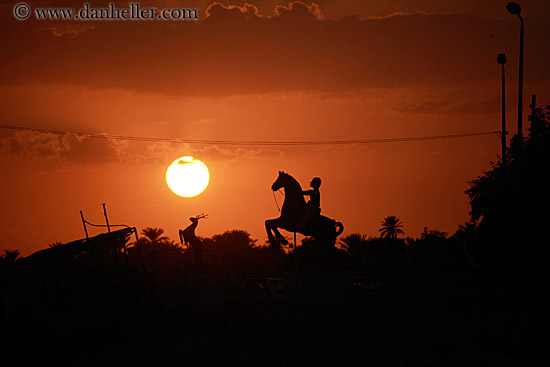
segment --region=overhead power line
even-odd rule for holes
[[[270,141],[248,140],[211,140],[171,138],[143,137],[94,133],[87,133],[44,129],[16,126],[0,125],[0,128],[19,131],[27,131],[37,133],[43,133],[67,136],[71,136],[119,140],[149,142],[172,143],[180,143],[207,145],[257,146],[301,146],[324,145],[340,145],[363,144],[389,143],[448,139],[469,137],[498,134],[498,131],[488,131],[454,134],[410,137],[371,139],[331,140],[314,140],[292,141]]]

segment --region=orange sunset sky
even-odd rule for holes
[[[134,1],[143,7],[199,9],[199,21],[63,21],[15,20],[12,0],[0,4],[0,124],[63,131],[177,139],[283,141],[383,139],[496,131],[501,129],[500,100],[501,69],[496,61],[497,53],[507,53],[507,128],[512,133],[517,133],[517,93],[519,20],[505,10],[506,1],[443,0],[327,1],[257,1],[173,1]],[[382,218],[396,214],[404,224],[405,236],[418,237],[424,227],[452,233],[469,218],[468,182],[489,169],[501,151],[497,134],[451,139],[361,145],[259,146],[196,145],[63,136],[0,128],[0,249],[19,249],[24,257],[57,241],[66,242],[85,237],[79,213],[81,209],[90,222],[104,223],[101,203],[106,203],[111,224],[163,228],[168,236],[176,241],[178,229],[189,225],[188,217],[204,212],[210,216],[197,227],[197,235],[207,236],[233,229],[246,229],[261,245],[266,239],[263,220],[279,216],[270,188],[280,169],[294,175],[306,189],[312,176],[322,177],[321,204],[323,214],[344,223],[344,236],[356,232],[377,236]],[[550,3],[546,0],[521,0],[525,25],[524,128],[530,127],[527,118],[532,93],[537,95],[537,105],[550,105]],[[207,164],[212,178],[206,191],[194,198],[179,198],[165,184],[165,171],[171,162],[183,155],[191,155]],[[32,7],[81,7],[85,1],[25,1]],[[105,6],[108,2],[90,2],[91,6]],[[120,9],[130,2],[115,2]]]

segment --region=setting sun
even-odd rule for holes
[[[208,169],[204,163],[189,156],[177,158],[168,168],[166,174],[166,181],[168,186],[176,195],[184,197],[193,197],[198,195],[203,192],[208,185],[210,176]]]

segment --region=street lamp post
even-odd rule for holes
[[[524,21],[521,15],[521,6],[514,2],[508,2],[506,8],[510,14],[515,15],[519,17],[521,23],[520,34],[520,44],[519,67],[519,74],[518,107],[518,134],[520,141],[522,138],[522,108],[523,86],[523,66],[524,44]]]
[[[506,136],[507,132],[506,130],[505,107],[505,72],[506,54],[498,54],[497,59],[497,63],[502,65],[502,103],[502,126],[501,135],[502,157],[502,162],[505,167],[506,164]]]

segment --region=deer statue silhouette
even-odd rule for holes
[[[202,254],[203,246],[202,242],[195,234],[195,230],[197,226],[200,219],[207,218],[207,214],[203,213],[193,217],[188,218],[193,223],[187,227],[183,230],[179,229],[179,235],[181,244],[185,244],[189,249],[189,244],[192,248],[196,263],[199,268],[202,266]]]

